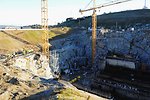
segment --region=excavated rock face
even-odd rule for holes
[[[148,65],[150,65],[150,32],[149,27],[150,29],[150,25],[146,25],[136,26],[137,25],[130,27],[125,31],[110,31],[104,34],[105,35],[98,34],[97,45],[97,60],[101,58],[101,57],[105,57],[108,53],[108,52],[117,53],[125,55],[129,55],[133,57],[134,59],[139,60],[139,61]],[[149,67],[148,69],[150,69]]]
[[[79,30],[67,36],[63,38],[61,38],[61,35],[59,39],[53,40],[50,42],[52,46],[51,48],[50,65],[53,69],[55,71],[57,71],[61,69],[66,73],[70,73],[71,69],[76,69],[83,66],[87,66],[90,61],[91,53],[91,48],[90,33],[88,34],[85,32],[87,31]]]
[[[33,55],[22,56],[15,58],[14,59],[13,66],[18,67],[22,69],[31,71],[32,73],[33,74],[39,77],[47,79],[53,78],[52,72],[50,66],[49,68],[49,63],[47,58],[46,57],[46,56],[38,54],[31,54]]]
[[[102,31],[97,31],[97,44],[96,49],[97,51],[95,64],[98,66],[101,65],[103,66],[105,62],[104,59],[108,54],[109,53],[115,53],[123,55],[127,55],[132,56],[133,59],[137,60],[141,63],[143,63],[147,65],[150,65],[150,29],[150,24],[143,25],[141,24],[135,24],[135,26],[126,26],[126,28],[122,29],[121,28],[117,31],[112,29],[112,28],[107,30],[106,32],[102,34]],[[60,37],[59,39],[53,40],[50,43],[52,44],[51,53],[51,65],[53,69],[53,70],[57,70],[60,68],[65,69],[66,73],[67,73],[71,71],[67,70],[68,68],[80,66],[84,66],[90,64],[91,56],[91,31],[88,35],[88,32],[81,30],[83,31],[79,31],[75,34],[72,34],[62,38]]]

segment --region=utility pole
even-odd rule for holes
[[[144,4],[144,8],[142,9],[147,9],[147,4],[146,6],[147,2],[146,0],[145,0]]]
[[[118,26],[118,22],[116,20],[116,28],[115,26],[116,30],[117,32]]]
[[[41,0],[41,26],[44,31],[44,34],[42,36],[43,43],[42,50],[43,54],[45,54],[48,58],[49,56],[49,47],[48,34],[48,0]]]

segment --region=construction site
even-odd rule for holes
[[[83,14],[83,17],[79,18],[73,18],[69,17],[63,22],[56,25],[50,26],[48,22],[49,18],[48,13],[50,12],[48,2],[52,2],[49,0],[38,0],[41,4],[41,24],[31,26],[29,30],[26,25],[19,28],[7,27],[0,29],[0,100],[150,100],[150,33],[150,9],[147,8],[146,0],[143,0],[145,6],[141,9],[136,9],[110,13],[106,13],[98,15],[97,12],[102,8],[114,6],[135,0],[111,0],[100,5],[96,4],[96,0],[89,0],[89,4],[92,4],[92,7],[88,7],[85,9],[81,9],[77,12]],[[84,16],[84,13],[88,12],[91,11],[93,15]]]

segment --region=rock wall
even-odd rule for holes
[[[47,60],[46,56],[42,55],[41,54],[37,60],[36,58],[38,57],[34,57],[37,55],[35,54],[30,54],[32,55],[28,54],[30,55],[15,57],[13,60],[13,66],[15,67],[19,67],[19,68],[31,71],[32,73],[33,74],[39,77],[47,79],[53,78],[53,74],[51,68],[49,67],[48,58]]]
[[[149,66],[150,64],[150,24],[135,24],[134,26],[132,25],[126,26],[126,28],[113,29],[114,28],[106,29],[109,30],[104,33],[101,33],[101,30],[97,30],[97,36],[96,57],[95,64],[103,69],[104,63],[105,63],[104,59],[111,51],[111,53],[115,53],[123,55],[129,55],[139,62],[140,63],[142,63],[150,70]],[[83,31],[80,30],[74,34],[68,35],[62,38],[60,35],[59,39],[55,39],[50,42],[52,44],[51,53],[50,60],[51,58],[51,67],[53,68],[54,72],[59,70],[62,69],[66,70],[66,73],[69,72],[68,69],[85,66],[91,65],[91,32]]]
[[[51,49],[51,57],[50,55],[51,66],[54,70],[54,72],[59,70],[63,70],[67,73],[70,72],[70,69],[75,68],[75,69],[82,66],[87,66],[90,61],[91,55],[91,45],[90,36],[88,32],[81,30],[76,31],[76,32],[69,35],[64,38],[57,39],[50,42],[52,46]]]
[[[148,24],[144,25],[137,25],[128,27],[125,31],[124,29],[119,31],[109,30],[109,32],[108,32],[103,35],[100,33],[98,33],[97,40],[97,61],[101,58],[106,56],[109,52],[117,53],[125,55],[129,55],[133,57],[135,59],[142,63],[147,64],[145,65],[150,65],[150,29],[149,31],[150,25]],[[150,69],[149,67],[148,69]]]

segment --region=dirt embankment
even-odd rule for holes
[[[41,30],[37,31],[33,31],[25,30],[21,31],[21,30],[10,31],[6,30],[8,31],[0,31],[0,53],[5,53],[17,51],[25,49],[26,49],[30,50],[28,49],[38,50],[39,48],[39,46],[41,46],[43,42],[42,37],[44,35],[44,31]],[[56,36],[56,34],[52,32],[48,31],[49,35],[49,38],[51,38],[55,36]]]

